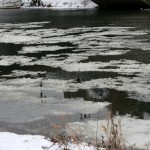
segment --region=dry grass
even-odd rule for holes
[[[127,150],[126,142],[123,136],[121,128],[121,120],[114,120],[114,119],[110,110],[109,113],[107,120],[107,124],[102,126],[102,130],[103,130],[105,134],[105,139],[103,136],[102,140],[103,139],[102,143],[103,145],[104,148],[105,146],[106,150]]]
[[[94,142],[93,141],[89,142],[91,146],[92,143],[96,143],[95,145],[93,144],[95,150],[128,150],[132,148],[126,146],[126,142],[123,136],[121,128],[121,121],[119,120],[114,119],[112,115],[111,111],[108,111],[108,116],[106,125],[101,126],[101,129],[96,129],[96,131],[101,130],[104,134],[105,135],[100,138],[96,138]],[[67,126],[67,129],[68,127],[70,132],[69,135],[64,131],[64,127],[56,125],[53,125],[53,127],[55,130],[56,135],[51,138],[51,140],[54,144],[56,143],[58,144],[60,149],[64,150],[68,150],[69,149],[69,145],[70,143],[74,144],[79,145],[83,142],[82,141],[77,134],[77,132],[72,129],[71,126]],[[99,142],[98,139],[101,139]],[[78,149],[80,150],[80,146]],[[63,122],[65,122],[64,119]],[[98,136],[98,134],[95,135]]]
[[[72,133],[68,135],[64,130],[64,126],[53,124],[52,124],[53,126],[54,131],[55,129],[55,135],[53,135],[52,139],[51,137],[51,142],[55,143],[54,144],[54,146],[57,142],[59,149],[64,150],[69,150],[70,148],[69,144],[74,144],[79,145],[81,142],[80,138],[78,136],[74,131],[75,130],[72,130],[70,126],[67,127],[71,129],[69,129],[71,132]],[[60,116],[61,119],[64,125],[65,124],[68,122],[62,117],[64,116]]]

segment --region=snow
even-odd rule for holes
[[[119,120],[121,120],[121,130],[127,146],[132,146],[133,150],[134,148],[147,149],[150,145],[150,121],[148,120],[142,120],[134,118],[130,118],[129,116],[120,117],[122,116],[118,116],[114,119],[116,123]],[[13,133],[5,132],[0,132],[0,150],[27,150],[25,149],[32,150],[42,150],[46,149],[51,150],[55,150],[59,148],[59,147],[58,143],[54,144],[43,136],[35,135],[18,135]],[[106,120],[100,120],[96,121],[91,119],[84,122],[80,122],[68,123],[66,126],[66,130],[69,135],[74,132],[78,135],[86,138],[90,138],[92,143],[96,136],[96,133],[101,139],[101,136],[104,136],[104,140],[106,140],[106,136],[103,130],[102,131],[102,126],[106,126],[107,122]],[[78,144],[68,143],[68,148],[72,150],[83,150],[81,149],[88,150],[94,150],[94,147],[90,146],[87,145],[89,144],[83,143]]]
[[[12,133],[5,132],[1,132],[0,135],[0,150],[28,150],[26,149],[31,150],[43,150],[42,146],[43,147],[49,147],[53,144],[52,143],[45,139],[44,138],[43,136],[39,136],[25,135],[19,135]]]
[[[89,0],[42,0],[43,6],[50,6],[50,8],[93,8],[97,6],[96,4]],[[26,7],[30,6],[31,0],[30,1],[26,0],[23,0],[24,6],[25,7]]]
[[[13,133],[5,132],[0,132],[0,150],[46,150],[54,150],[63,149],[63,147],[66,147],[62,145],[60,148],[60,145],[57,143],[53,143],[49,140],[44,137],[45,136],[33,135],[18,135]],[[79,145],[72,143],[68,143],[67,148],[73,150],[94,150],[94,147],[92,146],[87,146],[89,145],[85,143],[77,144]],[[101,150],[103,150],[102,148]]]

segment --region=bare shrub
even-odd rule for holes
[[[113,116],[111,111],[110,110],[108,116],[107,120],[107,124],[102,126],[102,130],[103,130],[105,134],[105,138],[103,138],[103,144],[106,149],[107,150],[127,150],[125,139],[124,140],[121,128],[121,120],[114,120]]]

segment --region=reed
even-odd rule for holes
[[[105,125],[101,125],[101,129],[100,127],[99,129],[97,124],[96,134],[96,138],[92,138],[96,140],[94,141],[90,141],[88,144],[88,145],[93,147],[93,150],[131,150],[131,147],[127,146],[126,147],[127,143],[123,136],[121,126],[121,120],[114,119],[114,118],[111,111],[108,111],[108,116],[106,120],[106,124]],[[76,149],[78,150],[82,150],[83,148],[83,147],[81,148],[80,146],[83,142],[77,134],[78,132],[73,129],[72,128],[71,126],[66,123],[67,130],[69,130],[69,134],[68,134],[64,131],[64,127],[56,125],[53,125],[53,127],[56,131],[56,135],[51,138],[51,140],[54,144],[56,143],[58,144],[60,149],[63,150],[68,150],[69,148],[69,144],[73,144],[77,146]],[[105,134],[100,138],[98,138],[98,130],[100,130]],[[61,119],[63,119],[62,116]],[[63,122],[65,122],[64,119]],[[97,123],[98,125],[98,120]],[[95,143],[97,144],[94,144]]]
[[[103,130],[105,134],[102,143],[106,150],[127,150],[126,141],[123,136],[121,126],[121,120],[119,119],[120,120],[116,120],[114,119],[111,111],[109,111],[106,125],[104,125],[102,126],[102,130]]]

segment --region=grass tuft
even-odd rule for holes
[[[114,119],[111,111],[109,109],[108,114],[108,116],[106,120],[106,124],[104,125],[102,125],[100,129],[98,129],[98,123],[97,124],[96,135],[96,139],[93,141],[88,142],[86,146],[92,147],[92,150],[129,150],[133,149],[132,147],[128,146],[127,147],[127,143],[123,136],[121,126],[121,120]],[[64,127],[59,126],[57,125],[53,125],[53,126],[56,131],[56,135],[51,138],[51,141],[59,146],[59,149],[64,150],[71,150],[70,148],[70,144],[71,144],[75,145],[75,149],[79,150],[83,150],[82,140],[80,138],[77,133],[77,131],[73,130],[69,124],[68,126],[66,122],[66,126],[69,131],[69,134],[64,131]],[[104,135],[99,138],[98,137],[98,130],[104,133]],[[86,150],[86,149],[87,148],[83,149]],[[97,144],[92,144],[95,143]]]
[[[111,111],[109,111],[109,114],[107,120],[107,124],[102,126],[102,130],[104,131],[105,135],[102,139],[103,145],[106,149],[107,150],[127,150],[126,142],[123,136],[121,128],[121,120],[114,120],[113,116]]]

